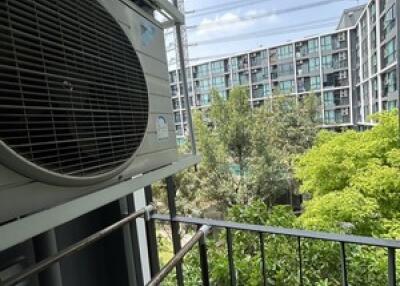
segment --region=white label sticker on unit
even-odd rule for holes
[[[146,20],[141,23],[141,41],[143,46],[146,47],[150,45],[153,41],[156,35],[156,29],[153,24]]]
[[[168,131],[168,126],[166,118],[162,116],[158,116],[156,120],[157,138],[159,140],[168,139],[169,136]]]

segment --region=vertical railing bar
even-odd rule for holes
[[[340,253],[341,267],[342,285],[343,286],[348,286],[348,279],[346,255],[345,243],[344,242],[340,242]]]
[[[267,281],[266,268],[265,251],[265,244],[264,235],[261,231],[259,234],[260,245],[261,259],[262,266],[261,268],[262,270],[263,286],[267,286]]]
[[[208,259],[207,253],[207,249],[206,238],[204,237],[199,241],[199,245],[200,263],[203,286],[208,286],[210,285],[209,278]],[[200,229],[200,226],[198,226],[198,229]]]
[[[397,251],[393,248],[389,247],[388,250],[388,286],[395,286],[396,284],[396,259],[395,255],[396,255],[395,251]]]
[[[176,190],[172,175],[166,178],[167,187],[168,205],[170,217],[170,221],[172,236],[174,254],[178,253],[181,248],[180,227],[179,223],[173,220],[177,216],[176,203]],[[183,286],[184,284],[183,271],[182,262],[179,262],[176,266],[176,278],[178,286]]]
[[[157,245],[156,228],[155,223],[153,219],[148,219],[146,220],[145,221],[145,227],[147,239],[148,257],[149,258],[150,270],[151,277],[152,277],[157,274],[160,270],[159,258],[158,253]],[[144,189],[145,193],[145,197],[146,205],[152,204],[153,202],[152,190],[151,186],[146,186]]]
[[[298,250],[299,268],[299,282],[301,286],[303,286],[304,285],[303,280],[303,260],[302,256],[301,241],[301,237],[298,236],[297,238]]]
[[[226,233],[228,252],[229,271],[230,275],[230,284],[231,286],[235,286],[236,284],[236,277],[234,261],[233,256],[233,247],[232,243],[233,239],[232,237],[232,233],[231,229],[227,228],[226,229]]]
[[[136,275],[137,281],[139,285],[144,285],[144,279],[143,275],[141,259],[140,254],[140,248],[138,234],[137,226],[136,221],[135,221],[130,224],[130,225],[132,244],[136,270]],[[128,213],[132,213],[136,212],[136,207],[135,203],[134,194],[131,194],[127,196],[127,201]]]

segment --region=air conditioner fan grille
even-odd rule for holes
[[[16,152],[35,164],[53,172],[80,177],[97,175],[106,173],[126,162],[135,152],[143,139],[148,119],[148,94],[142,69],[136,53],[131,43],[119,25],[100,3],[94,0],[0,0],[0,139]]]

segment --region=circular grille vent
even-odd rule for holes
[[[100,3],[94,0],[0,0],[0,138],[10,151],[24,158],[24,162],[54,174],[77,178],[101,177],[125,166],[140,145],[146,129],[148,117],[148,96],[144,75],[137,55],[131,43],[119,25]]]

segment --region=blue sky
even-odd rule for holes
[[[317,29],[308,30],[304,29],[289,33],[285,32],[278,34],[248,39],[232,42],[222,42],[204,45],[192,46],[189,49],[189,58],[199,58],[245,51],[263,46],[266,47],[320,33],[334,31],[344,9],[359,5],[366,3],[366,0],[353,0],[333,1],[327,5],[316,7],[310,9],[281,14],[273,14],[274,11],[311,3],[319,2],[319,0],[265,0],[255,4],[233,9],[228,9],[224,11],[192,18],[192,14],[188,14],[186,18],[187,26],[200,25],[197,29],[188,29],[188,43],[194,43],[201,42],[221,37],[229,37],[244,33],[253,33],[259,31],[272,29],[276,32],[277,28],[289,26],[296,27],[302,27],[301,23],[316,21],[324,19],[328,22]],[[230,0],[185,0],[186,11],[191,11],[221,4],[229,4]],[[241,17],[258,15],[267,13],[271,16],[256,19],[249,21],[232,23]],[[201,29],[211,24],[218,24],[212,29]],[[228,21],[232,24],[226,25],[217,25],[219,24]],[[336,17],[336,21],[331,20]]]

